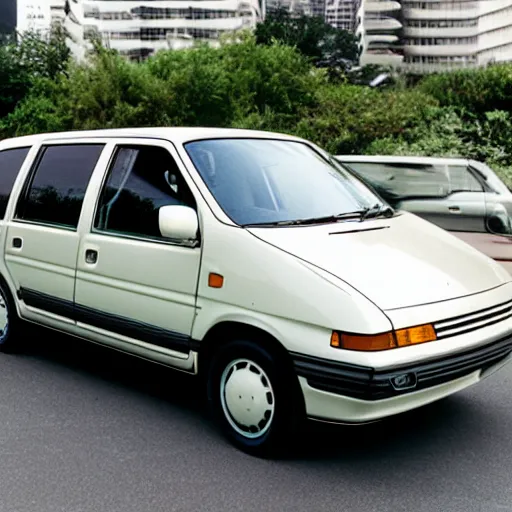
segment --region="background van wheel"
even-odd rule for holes
[[[289,448],[302,423],[304,416],[303,400],[298,381],[288,361],[269,350],[251,341],[237,340],[222,346],[215,355],[210,366],[208,378],[208,398],[211,411],[217,423],[226,437],[237,447],[253,455],[262,456],[278,455]]]
[[[19,331],[20,321],[18,317],[15,304],[9,289],[4,280],[0,278],[0,352],[8,353],[14,351],[15,346],[19,341],[18,337]]]

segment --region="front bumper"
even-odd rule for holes
[[[308,416],[319,419],[346,422],[361,422],[370,421],[422,406],[449,395],[475,383],[502,366],[512,358],[512,336],[488,344],[446,356],[384,370],[331,361],[298,354],[292,354],[294,364],[304,395]],[[414,386],[404,389],[397,389],[393,382],[394,378],[404,374],[414,375]]]

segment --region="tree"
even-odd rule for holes
[[[238,44],[222,43],[218,49],[203,45],[178,51],[164,49],[144,62],[132,63],[114,52],[99,46],[87,62],[73,64],[55,79],[40,78],[31,89],[29,94],[12,113],[0,121],[0,130],[5,136],[59,130],[110,128],[136,126],[212,126],[227,127],[242,123],[248,116],[273,114],[294,123],[298,121],[303,109],[315,104],[316,90],[325,82],[324,73],[314,69],[305,57],[295,49],[281,44],[256,45],[253,34],[237,34]]]
[[[53,80],[66,71],[70,58],[70,52],[66,44],[66,35],[62,27],[56,26],[46,38],[38,34],[29,32],[18,37],[18,42],[11,38],[6,38],[0,46],[0,119],[13,111],[16,106],[25,98],[38,79],[48,79]]]
[[[318,67],[324,67],[330,69],[340,69],[345,70],[357,61],[359,53],[356,37],[348,31],[337,29],[326,23],[321,17],[317,17],[304,15],[294,16],[284,8],[279,8],[274,12],[270,13],[265,20],[257,25],[255,32],[256,42],[263,45],[269,45],[276,41],[286,45],[295,47],[304,55],[310,58],[313,64]]]
[[[15,44],[10,43],[0,45],[0,119],[5,116],[13,110],[19,101],[25,97],[30,87],[30,77],[28,71],[19,61],[17,57]]]
[[[424,78],[419,84],[420,89],[433,96],[444,106],[453,106],[476,115],[482,118],[486,112],[496,110],[510,111],[512,107],[512,63],[507,62],[493,65],[484,68],[474,69],[466,69],[429,75]]]
[[[40,35],[39,33],[29,32],[19,36],[19,44],[14,47],[14,54],[19,62],[34,79],[41,78],[55,79],[61,74],[66,73],[71,54],[66,42],[67,34],[65,30],[60,24],[56,24],[47,35]]]

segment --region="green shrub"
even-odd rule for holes
[[[429,109],[437,103],[433,99],[415,90],[398,91],[394,90],[381,91],[365,87],[350,85],[329,85],[319,88],[317,106],[308,110],[295,129],[296,134],[314,141],[336,155],[362,152],[374,141],[381,138],[399,139],[416,126],[423,123]]]
[[[203,46],[181,51],[163,51],[143,63],[130,63],[115,53],[100,47],[87,64],[69,66],[67,77],[59,77],[54,80],[40,79],[27,97],[19,105],[15,112],[5,118],[0,126],[5,135],[15,135],[60,129],[86,129],[140,126],[171,126],[175,125],[232,126],[248,116],[262,114],[270,109],[277,114],[292,117],[297,121],[302,109],[315,104],[317,88],[325,83],[324,73],[313,69],[305,57],[292,48],[279,44],[268,46],[257,45],[252,37],[246,36],[240,44],[224,44],[218,49]]]
[[[243,31],[223,39],[219,48],[200,45],[188,50],[164,51],[141,63],[131,63],[96,43],[96,52],[85,64],[69,63],[69,52],[63,45],[63,33],[57,32],[47,41],[30,34],[17,46],[8,42],[0,46],[0,137],[52,131],[139,126],[229,126],[289,133],[309,139],[335,154],[406,154],[436,156],[458,156],[486,161],[498,169],[509,183],[512,169],[512,64],[497,65],[484,69],[440,74],[413,81],[401,76],[395,77],[384,90],[360,85],[368,69],[333,82],[327,70],[316,67],[309,56],[290,46],[266,40],[259,44],[253,34]]]
[[[476,70],[462,70],[428,76],[420,82],[419,87],[422,91],[434,97],[444,106],[452,106],[477,115],[484,115],[486,111],[499,110],[510,111],[512,107],[512,64],[499,64]]]
[[[0,44],[0,119],[13,111],[16,107],[27,95],[36,82],[43,77],[54,81],[62,74],[66,72],[70,57],[70,53],[65,41],[65,32],[58,26],[45,38],[29,32],[25,34],[17,45],[9,39]]]

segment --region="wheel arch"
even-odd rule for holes
[[[10,295],[10,298],[15,309],[18,315],[19,316],[20,316],[20,312],[19,303],[18,304],[16,289],[13,289],[13,288],[9,282],[4,276],[2,272],[0,272],[0,283],[7,291]]]
[[[262,327],[236,320],[225,320],[216,324],[209,329],[203,339],[199,344],[198,357],[198,374],[203,377],[207,372],[210,364],[217,350],[222,346],[231,341],[242,339],[256,343],[275,354],[293,371],[293,362],[290,354],[277,337]]]

